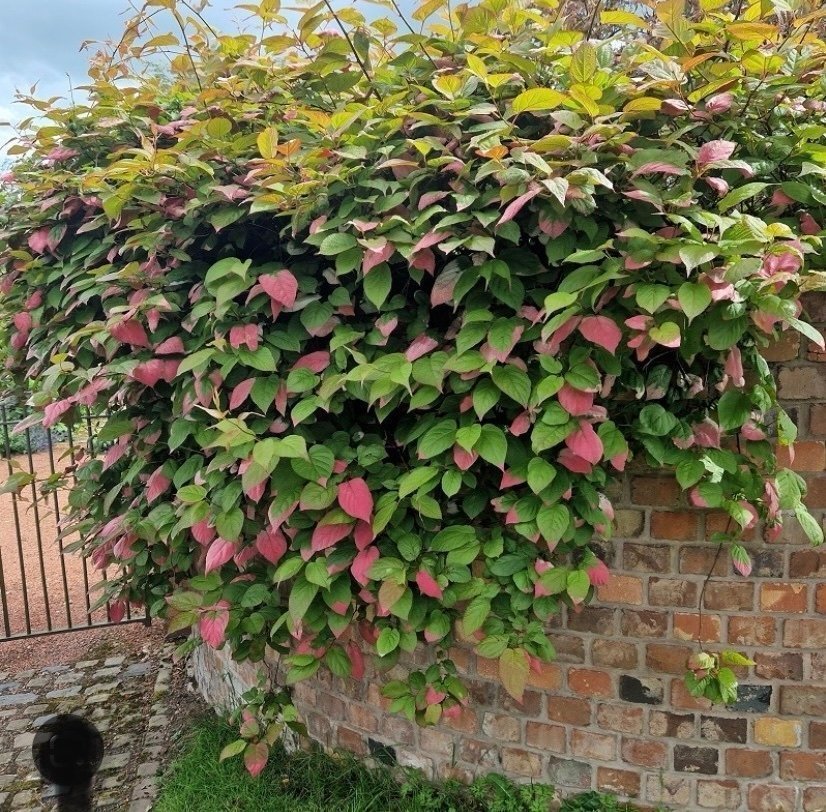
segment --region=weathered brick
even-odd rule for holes
[[[524,690],[522,697],[521,702],[517,702],[503,687],[500,687],[495,702],[495,707],[507,713],[515,713],[534,718],[540,716],[543,702],[544,694],[533,690]]]
[[[754,583],[742,581],[712,581],[708,583],[704,597],[704,608],[714,610],[732,611],[751,610],[754,606]]]
[[[686,541],[696,539],[699,525],[697,511],[653,511],[651,518],[651,534],[653,538]]]
[[[669,507],[676,505],[682,498],[682,490],[673,476],[634,476],[631,483],[631,495],[633,504]]]
[[[798,357],[800,346],[800,334],[791,331],[787,331],[781,335],[779,339],[770,343],[767,347],[760,349],[760,354],[768,361],[773,363],[777,362],[794,360]]]
[[[810,366],[803,366],[799,367],[781,367],[778,374],[779,396],[782,400],[799,400],[803,399],[822,400],[826,399],[826,378],[820,369]]]
[[[826,435],[826,404],[811,404],[809,411],[809,431],[811,435]]]
[[[775,621],[774,617],[762,617],[751,615],[742,617],[729,617],[728,622],[728,641],[733,644],[749,646],[768,646],[773,644],[776,636]]]
[[[597,593],[600,602],[638,605],[642,604],[643,588],[641,579],[635,576],[612,574],[609,578],[607,584],[598,588]]]
[[[521,748],[515,748],[507,747],[502,749],[502,767],[506,772],[528,777],[539,780],[542,774],[542,759],[540,755]]]
[[[826,466],[826,446],[823,441],[807,440],[799,440],[791,446],[776,445],[777,462],[779,466],[790,468],[799,472],[822,472]]]
[[[809,736],[808,740],[810,749],[826,749],[826,722],[814,721],[809,724]]]
[[[479,728],[479,721],[476,712],[470,708],[464,707],[458,716],[448,719],[444,719],[442,723],[453,729],[460,731],[467,734],[472,734],[478,732]]]
[[[820,613],[826,613],[826,584],[818,584],[816,588],[815,597],[815,601],[816,611]]]
[[[759,744],[771,746],[795,747],[800,745],[802,738],[802,722],[774,717],[761,717],[754,720],[754,741]]]
[[[485,734],[492,738],[507,742],[516,742],[520,741],[521,735],[521,728],[518,717],[504,714],[485,713],[482,719],[482,729]]]
[[[579,729],[574,729],[571,733],[571,751],[574,756],[590,759],[610,761],[615,758],[617,746],[616,737],[612,735],[597,733]]]
[[[675,613],[673,621],[674,625],[674,638],[685,640],[700,640],[704,642],[718,642],[721,638],[721,617],[712,614],[686,613]]]
[[[653,606],[682,607],[693,607],[697,605],[698,586],[695,582],[681,579],[667,578],[650,578],[649,583],[649,603]]]
[[[568,611],[566,625],[569,630],[581,632],[589,632],[604,636],[609,636],[613,634],[615,627],[615,618],[616,610],[607,607],[597,606],[585,606],[578,612]]]
[[[681,714],[665,711],[657,711],[651,710],[648,729],[650,735],[660,738],[674,738],[689,739],[695,737],[696,723],[694,714]]]
[[[737,692],[737,699],[732,703],[727,706],[729,710],[753,713],[765,713],[770,709],[773,692],[773,687],[770,685],[752,685],[740,682],[738,685]]]
[[[808,599],[808,591],[806,583],[796,582],[771,582],[760,584],[760,608],[765,611],[772,611],[789,613],[806,612]]]
[[[367,744],[363,735],[356,731],[343,725],[339,725],[337,729],[337,744],[341,747],[359,756],[366,756],[368,751]]]
[[[765,679],[799,680],[803,679],[803,655],[789,652],[759,652],[754,655],[755,664],[755,673]]]
[[[708,716],[701,716],[700,725],[701,736],[704,740],[719,742],[745,743],[747,739],[748,722],[746,718],[739,718]]]
[[[780,710],[783,714],[809,716],[826,716],[826,688],[807,685],[781,685],[780,690]]]
[[[643,708],[630,708],[615,704],[600,703],[597,708],[596,718],[598,727],[622,733],[641,734],[643,729]]]
[[[599,671],[591,669],[571,669],[568,673],[568,685],[570,690],[577,694],[591,697],[595,696],[602,697],[614,697],[614,690],[610,674],[604,671]]]
[[[696,574],[705,576],[710,572],[715,576],[725,576],[729,574],[729,565],[725,556],[717,556],[717,547],[705,546],[682,546],[679,551],[679,572],[685,574]]]
[[[623,546],[623,569],[628,571],[639,572],[667,573],[671,571],[671,558],[674,547],[668,544],[638,543],[626,542]]]
[[[747,800],[749,812],[791,812],[795,809],[798,788],[783,785],[759,783],[749,785]]]
[[[545,691],[555,691],[559,689],[562,683],[562,669],[555,663],[544,663],[540,665],[541,670],[538,674],[531,669],[528,676],[528,685]]]
[[[456,752],[456,742],[454,736],[432,727],[422,727],[419,732],[419,744],[422,751],[424,752],[447,757],[454,759]]]
[[[697,785],[697,798],[700,806],[715,809],[738,809],[741,803],[741,792],[739,783],[731,780],[708,781],[700,780]]]
[[[779,772],[780,778],[786,780],[803,781],[822,780],[826,779],[826,752],[815,753],[807,752],[781,751],[780,756],[780,768]]]
[[[566,752],[566,731],[564,727],[560,725],[546,724],[532,721],[528,721],[526,727],[526,744],[531,747],[535,747],[547,751],[563,754]]]
[[[353,703],[349,703],[346,709],[346,716],[349,722],[355,726],[367,732],[376,732],[378,729],[378,717],[373,711],[360,705]]]
[[[565,724],[580,726],[586,726],[590,723],[591,715],[591,704],[585,700],[558,696],[548,697],[547,710],[547,715],[550,720]]]
[[[614,793],[626,797],[639,797],[641,778],[638,772],[607,767],[599,766],[596,774],[597,787],[600,791]]]
[[[483,739],[478,739],[467,736],[463,736],[461,740],[460,749],[461,760],[469,764],[481,766],[489,771],[493,770],[501,771],[502,765],[502,752],[498,742],[493,742]]]
[[[826,552],[808,549],[791,552],[790,556],[789,573],[790,577],[807,578],[821,578],[826,577]]]
[[[803,794],[803,808],[804,812],[824,812],[826,809],[826,786],[809,786],[804,789]]]
[[[706,747],[699,747],[679,744],[674,747],[674,769],[678,772],[687,772],[712,775],[717,773],[719,755],[717,749]]]
[[[826,646],[826,619],[795,618],[784,620],[783,644],[786,648],[793,648],[822,649]]]
[[[617,539],[631,539],[638,538],[642,533],[644,526],[645,518],[645,514],[643,510],[623,509],[618,509],[615,511],[614,524],[614,534]]]
[[[623,737],[621,743],[621,756],[623,761],[640,766],[653,768],[657,767],[661,768],[665,763],[667,755],[667,743],[644,739],[636,739]]]
[[[749,777],[753,778],[769,776],[773,770],[772,757],[770,751],[740,748],[728,748],[725,753],[725,774],[737,777]]]
[[[572,634],[550,633],[549,638],[556,652],[556,662],[561,663],[583,663],[585,659],[584,639],[576,635]]]
[[[782,578],[785,574],[785,555],[783,550],[765,548],[750,551],[752,558],[753,567],[752,572],[752,577],[757,578]]]
[[[646,778],[646,800],[668,809],[675,808],[688,808],[692,800],[694,779],[660,774],[649,774]]]
[[[807,477],[807,484],[808,490],[803,503],[812,510],[816,510],[826,507],[826,476],[811,476]]]
[[[548,778],[552,784],[581,789],[591,788],[592,768],[588,763],[551,756],[548,759]]]
[[[626,637],[661,638],[667,633],[669,613],[658,611],[635,610],[624,609],[621,613],[621,632]]]
[[[815,323],[826,322],[826,294],[818,291],[804,293],[801,299],[803,306],[803,313],[808,320]]]
[[[649,643],[646,647],[646,664],[648,668],[656,672],[682,675],[685,671],[688,658],[692,652],[692,648],[681,646]]]
[[[594,639],[591,645],[591,660],[593,665],[597,667],[604,667],[628,669],[636,668],[638,656],[636,647],[631,643],[610,639]]]

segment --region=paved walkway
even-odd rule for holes
[[[10,673],[0,671],[0,811],[54,809],[53,803],[41,799],[42,784],[32,761],[31,746],[35,732],[45,719],[56,713],[76,713],[92,721],[104,738],[105,756],[95,782],[94,809],[145,812],[151,808],[167,738],[166,696],[172,673],[172,648],[164,648],[151,659],[118,656]]]

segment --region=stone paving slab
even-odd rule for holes
[[[161,766],[159,741],[163,741],[168,721],[165,701],[172,671],[172,647],[166,647],[149,660],[138,657],[113,656],[98,660],[86,660],[71,666],[54,666],[15,673],[0,672],[0,812],[18,812],[22,810],[54,810],[57,802],[43,799],[43,787],[33,763],[31,745],[35,732],[44,721],[54,714],[75,713],[92,721],[104,737],[105,758],[95,781],[94,808],[107,811],[145,812],[151,809],[157,790],[157,782]]]

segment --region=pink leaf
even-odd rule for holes
[[[733,102],[733,95],[729,92],[723,92],[715,95],[706,100],[706,110],[715,114],[722,113],[729,110]]]
[[[47,428],[54,425],[64,413],[71,408],[71,401],[67,398],[48,405],[44,408],[44,418],[41,424]]]
[[[726,195],[729,190],[729,183],[722,178],[710,177],[704,177],[703,180],[720,196]]]
[[[137,365],[130,374],[133,378],[145,386],[152,388],[164,377],[165,373],[164,361],[158,359],[153,359]]]
[[[217,532],[214,527],[210,526],[208,519],[203,519],[192,526],[191,531],[192,535],[198,543],[205,546],[211,543],[216,536]]]
[[[156,355],[182,354],[185,353],[185,349],[182,339],[176,336],[172,336],[157,346],[155,350]]]
[[[509,470],[505,470],[502,474],[499,486],[500,490],[524,483],[526,478],[518,476]]]
[[[213,648],[218,648],[225,642],[225,633],[229,620],[229,613],[228,609],[223,607],[215,611],[208,611],[200,617],[199,626],[199,632],[204,642]]]
[[[235,545],[231,542],[219,537],[212,542],[207,552],[205,563],[205,573],[207,574],[211,571],[219,568],[229,561],[235,553]]]
[[[351,566],[351,573],[354,579],[362,586],[366,586],[369,580],[368,573],[373,564],[379,557],[380,554],[377,546],[371,546],[357,554]]]
[[[250,378],[243,381],[234,387],[231,394],[229,406],[230,410],[234,410],[243,404],[249,395],[256,380],[255,378]]]
[[[26,333],[31,330],[33,323],[31,315],[27,312],[17,312],[13,318],[13,322],[17,330]]]
[[[111,326],[108,329],[111,335],[117,340],[122,343],[127,343],[137,347],[149,347],[149,340],[142,324],[134,319],[131,319]]]
[[[318,525],[313,532],[311,539],[311,550],[315,553],[333,546],[339,541],[346,537],[351,532],[351,525],[342,523],[338,524]]]
[[[593,469],[592,465],[588,461],[574,453],[570,449],[566,448],[558,454],[558,461],[567,469],[575,473],[590,474]]]
[[[510,433],[515,436],[520,436],[529,430],[531,423],[530,413],[527,411],[523,411],[514,418],[509,428]]]
[[[504,213],[497,224],[501,226],[514,218],[528,202],[539,194],[542,189],[538,186],[524,193],[511,202],[506,208]]]
[[[285,269],[273,275],[262,275],[258,280],[265,292],[276,302],[286,307],[292,307],[296,300],[298,289],[298,283],[295,277],[290,271]]]
[[[266,560],[272,564],[277,564],[286,552],[287,548],[287,543],[284,534],[279,530],[267,529],[258,534],[255,540],[255,546],[258,551]]]
[[[370,523],[365,521],[358,521],[355,530],[353,534],[357,549],[362,550],[371,544],[375,537],[375,534]]]
[[[581,391],[565,383],[557,396],[560,405],[572,416],[580,416],[589,413],[592,409],[594,405],[594,393]]]
[[[122,600],[114,600],[108,604],[108,612],[110,619],[113,623],[118,623],[122,621],[126,613],[126,601]]]
[[[437,306],[449,303],[452,299],[454,290],[458,280],[458,274],[449,272],[443,272],[435,279],[431,294],[431,306],[435,308]]]
[[[708,418],[702,422],[693,426],[693,433],[696,444],[701,447],[710,448],[719,448],[721,443],[721,431],[718,425]]]
[[[151,474],[147,482],[147,490],[146,494],[148,503],[152,502],[165,492],[169,487],[172,481],[163,474],[163,468],[159,467]]]
[[[425,696],[425,701],[427,705],[439,705],[446,697],[446,693],[439,691],[428,685]]]
[[[321,350],[307,354],[298,359],[293,366],[293,369],[305,368],[315,373],[320,373],[330,365],[330,352]]]
[[[595,564],[587,569],[587,573],[589,578],[590,583],[594,586],[603,586],[607,584],[610,577],[610,572],[605,563],[601,560],[597,560]]]
[[[424,570],[420,570],[416,576],[416,583],[422,595],[441,600],[443,596],[442,590],[437,582],[430,573]]]
[[[257,777],[264,769],[268,760],[269,750],[265,742],[249,743],[244,752],[244,762],[247,770],[252,777]]]
[[[449,192],[443,191],[436,191],[432,192],[427,192],[420,197],[417,206],[418,210],[421,211],[444,198],[449,194]]]
[[[621,330],[613,320],[604,316],[589,316],[582,319],[579,325],[579,331],[587,340],[602,347],[612,354],[616,351],[622,337]]]
[[[632,173],[632,177],[639,175],[651,174],[658,173],[676,175],[680,175],[687,174],[685,169],[663,162],[654,161],[646,163],[642,165]]]
[[[565,439],[565,444],[573,453],[592,464],[599,462],[602,457],[604,448],[601,440],[595,431],[592,424],[586,421],[580,421],[579,425],[579,429]]]
[[[361,478],[356,478],[342,483],[338,487],[338,501],[341,507],[348,515],[366,522],[371,522],[373,507],[373,497],[365,481]]]
[[[365,251],[362,262],[362,271],[365,275],[375,267],[391,258],[395,251],[395,245],[392,243],[386,243],[383,247],[378,250],[369,250]]]
[[[444,231],[431,231],[422,237],[415,245],[412,250],[414,254],[419,251],[437,244],[445,240],[451,236],[450,232]]]
[[[734,346],[730,351],[726,360],[724,370],[727,375],[729,375],[736,387],[743,387],[745,383],[741,352],[738,346]]]
[[[365,667],[363,655],[361,651],[353,641],[349,641],[347,647],[347,651],[351,664],[351,676],[356,679],[362,679],[365,672]]]
[[[726,160],[732,155],[736,147],[734,142],[722,140],[717,140],[706,143],[702,146],[698,152],[696,161],[698,165],[704,165],[715,161]]]
[[[28,239],[28,245],[33,252],[37,254],[44,254],[49,244],[49,229],[46,226],[32,233]]]
[[[405,357],[408,362],[412,362],[425,355],[438,346],[438,341],[424,334],[420,334],[410,345],[405,353]]]
[[[453,450],[453,458],[455,463],[460,470],[465,471],[469,469],[475,462],[478,458],[478,454],[475,452],[469,452],[458,445],[454,445]]]

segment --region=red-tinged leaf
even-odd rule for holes
[[[171,481],[164,473],[162,467],[159,467],[151,474],[147,482],[147,488],[146,492],[147,502],[151,504],[156,499],[164,493],[169,488]]]
[[[206,643],[211,647],[216,649],[221,647],[225,641],[225,634],[229,619],[228,603],[221,601],[224,605],[219,608],[205,612],[201,617],[199,623],[199,632],[202,639]]]
[[[108,605],[108,609],[109,619],[114,623],[118,623],[122,621],[126,614],[126,610],[127,606],[126,601],[118,599],[110,602]]]
[[[217,534],[216,529],[210,525],[208,519],[204,519],[194,524],[191,529],[191,532],[196,541],[203,546],[210,544],[215,538]]]
[[[317,374],[321,372],[329,366],[330,362],[330,352],[321,350],[307,354],[298,359],[293,366],[293,369],[305,368]]]
[[[372,522],[373,502],[373,497],[365,481],[361,478],[355,478],[339,484],[337,493],[339,505],[348,515],[366,522]]]
[[[436,266],[436,256],[432,249],[424,249],[410,256],[410,264],[412,268],[423,270],[432,276]]]
[[[414,340],[405,352],[405,357],[408,362],[412,362],[425,355],[437,347],[439,342],[435,339],[430,337],[425,334],[421,334]]]
[[[531,425],[531,419],[529,411],[524,411],[515,417],[510,426],[508,431],[514,436],[521,436],[529,430]]]
[[[155,355],[185,354],[185,348],[182,339],[177,336],[172,336],[164,341],[155,348]]]
[[[454,290],[458,280],[459,274],[453,271],[444,271],[435,279],[431,294],[431,304],[434,308],[441,305],[450,303],[452,299]]]
[[[138,364],[130,373],[133,378],[145,386],[153,389],[161,379],[165,379],[166,373],[165,362],[159,359],[154,359]]]
[[[587,340],[602,347],[612,354],[616,351],[622,337],[621,328],[611,319],[604,316],[589,316],[582,319],[579,325],[579,331]]]
[[[72,405],[71,400],[67,398],[47,405],[44,409],[44,417],[41,425],[47,428],[53,426],[60,418],[64,413],[70,409]]]
[[[351,664],[351,676],[356,679],[363,679],[365,672],[365,666],[363,654],[357,645],[351,640],[347,645],[347,651]]]
[[[362,550],[371,544],[375,537],[372,526],[369,522],[362,521],[358,521],[353,535],[357,549]]]
[[[441,600],[443,596],[443,591],[431,574],[424,570],[420,570],[416,576],[416,583],[422,595]]]
[[[597,464],[601,459],[604,451],[602,441],[594,429],[592,424],[586,421],[580,421],[578,430],[569,435],[565,440],[565,444],[571,452],[592,464]]]
[[[229,405],[230,410],[234,410],[238,408],[245,402],[249,395],[256,380],[255,378],[250,378],[243,381],[234,387],[231,394]]]
[[[134,319],[132,319],[109,326],[108,331],[117,341],[137,347],[149,347],[150,343],[144,328],[142,324]]]
[[[421,211],[446,197],[450,193],[445,191],[435,191],[433,192],[427,192],[420,197],[417,206],[418,210]]]
[[[658,173],[676,175],[683,175],[688,174],[686,169],[678,167],[668,163],[655,161],[643,164],[632,173],[632,177],[639,175],[654,174]]]
[[[287,543],[286,538],[280,530],[267,529],[258,534],[255,540],[255,547],[262,557],[272,564],[277,564],[287,550]]]
[[[442,242],[452,236],[450,232],[444,231],[431,231],[424,235],[415,245],[412,250],[414,254],[424,249]]]
[[[311,551],[318,552],[333,546],[347,536],[351,530],[351,525],[347,524],[330,524],[326,525],[317,525],[311,537]]]
[[[230,560],[235,555],[235,544],[219,537],[211,543],[207,552],[205,563],[205,573],[207,574],[213,570],[218,569]]]
[[[560,404],[571,416],[579,416],[587,414],[593,409],[595,393],[590,392],[586,392],[576,389],[565,383],[558,393],[557,397]]]
[[[36,254],[43,254],[49,246],[49,235],[50,229],[46,227],[34,231],[29,237],[27,242],[30,249]]]
[[[258,279],[259,283],[267,294],[277,303],[286,307],[292,307],[296,300],[298,289],[298,282],[294,275],[288,270],[282,270],[273,275],[263,275]]]
[[[369,581],[368,572],[372,566],[379,557],[380,553],[376,546],[370,546],[357,554],[351,565],[351,573],[354,579],[362,586],[366,586]]]
[[[539,187],[535,187],[522,194],[511,202],[507,207],[497,224],[501,226],[514,218],[528,202],[539,194],[542,189]]]
[[[474,464],[478,458],[478,452],[468,451],[462,448],[458,444],[453,446],[453,456],[454,462],[460,470],[465,471],[469,469]]]
[[[587,569],[587,574],[591,585],[596,586],[603,586],[607,584],[610,577],[610,572],[606,564],[601,560],[597,560],[596,563]]]
[[[521,703],[529,674],[530,666],[527,654],[523,649],[506,649],[499,658],[499,676],[505,689],[516,701]]]
[[[705,144],[699,149],[696,161],[698,165],[704,165],[715,161],[728,160],[733,153],[736,147],[736,143],[724,140],[715,140]]]
[[[257,777],[264,769],[267,763],[269,755],[269,749],[265,742],[249,743],[244,750],[244,762],[247,770],[252,777]]]
[[[33,325],[33,321],[31,315],[27,312],[19,312],[14,315],[13,322],[16,329],[27,334],[30,331]]]
[[[388,243],[378,250],[368,250],[364,252],[362,263],[362,272],[366,275],[371,270],[380,264],[389,260],[393,255],[395,251],[395,244]]]
[[[592,464],[569,449],[565,448],[559,453],[558,458],[559,463],[573,473],[590,474],[593,469]]]

